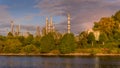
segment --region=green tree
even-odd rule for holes
[[[48,33],[48,34],[42,37],[41,40],[40,52],[43,53],[47,53],[54,49],[55,47],[55,41],[53,35],[50,33]]]
[[[22,48],[22,52],[29,53],[38,53],[39,51],[39,50],[35,45],[29,44],[31,45],[26,45],[26,46]]]
[[[87,44],[87,36],[88,36],[87,32],[84,31],[80,33],[79,36],[79,43],[77,43],[83,47],[85,47]]]
[[[13,38],[15,37],[13,35],[10,31],[7,36],[7,38],[10,38],[8,39]]]
[[[39,36],[35,36],[37,37],[34,37],[33,43],[36,47],[40,47],[40,43],[41,37]]]
[[[0,39],[1,41],[5,41],[6,40],[6,36],[4,36],[0,35]]]
[[[0,53],[3,52],[4,44],[5,44],[3,40],[2,42],[0,39]]]
[[[88,36],[88,43],[91,43],[93,47],[94,40],[95,42],[95,37],[93,33],[94,32],[90,32]]]
[[[120,31],[117,31],[114,35],[114,39],[118,41],[120,41]]]
[[[18,39],[8,39],[5,41],[5,45],[3,51],[6,53],[19,53],[21,48],[22,44]]]
[[[94,24],[94,28],[92,29],[97,30],[101,30],[99,31],[104,32],[109,36],[107,37],[111,37],[109,39],[112,37],[114,28],[115,28],[115,22],[113,18],[105,17],[103,18],[101,18],[99,22],[95,22]]]
[[[74,51],[76,49],[77,45],[76,46],[74,35],[70,33],[71,34],[66,33],[68,34],[65,34],[61,40],[61,42],[59,46],[59,49],[61,53],[70,53]]]
[[[99,42],[100,42],[104,45],[107,40],[108,40],[107,35],[103,32],[102,32],[99,37]]]
[[[23,47],[24,45],[25,40],[24,36],[17,36],[16,39],[18,39],[22,44]]]
[[[32,34],[29,34],[29,36],[25,38],[24,43],[25,46],[28,45],[32,44],[32,42],[34,38]]]
[[[118,11],[117,11],[113,17],[117,20],[120,21],[120,10]]]

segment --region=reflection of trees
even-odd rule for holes
[[[71,68],[71,63],[70,59],[65,59],[65,68]]]
[[[49,68],[49,64],[47,60],[45,60],[44,63],[44,68]]]
[[[99,57],[95,57],[95,68],[99,68]]]

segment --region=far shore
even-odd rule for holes
[[[96,54],[84,53],[76,53],[64,54],[60,54],[46,53],[41,53],[43,54],[39,53],[35,54],[31,53],[27,54],[23,53],[0,53],[0,56],[67,56],[65,57],[69,56],[67,57],[72,56],[120,56],[120,54],[104,54],[100,53]]]

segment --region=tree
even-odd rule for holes
[[[14,37],[12,33],[10,31],[7,36],[7,38],[13,38]]]
[[[117,20],[120,21],[120,10],[118,11],[117,11],[113,17]]]
[[[26,46],[22,48],[22,52],[29,53],[38,53],[39,51],[39,50],[35,45],[29,44],[31,45],[26,45]]]
[[[88,34],[85,32],[81,32],[79,35],[79,45],[82,45],[80,46],[85,47],[87,44],[87,38]]]
[[[101,30],[99,31],[104,32],[110,37],[114,34],[112,33],[114,28],[115,28],[115,22],[113,18],[105,17],[103,18],[101,18],[99,22],[95,22],[94,24],[94,28],[92,29]]]
[[[2,42],[0,39],[0,53],[3,52],[4,44],[5,44],[3,40]]]
[[[99,37],[99,42],[101,42],[104,46],[104,43],[108,40],[107,35],[103,32],[102,32]]]
[[[37,47],[40,47],[40,43],[41,37],[40,36],[36,36],[36,38],[35,36],[32,43]]]
[[[55,41],[53,35],[50,33],[48,33],[48,34],[42,37],[41,40],[40,52],[44,53],[48,53],[49,52],[55,48]]]
[[[93,33],[94,32],[90,32],[88,36],[88,43],[91,43],[93,47],[94,40],[95,42],[95,37]]]
[[[0,35],[0,39],[1,41],[5,41],[6,40],[6,36],[4,36]]]
[[[24,46],[25,39],[24,36],[16,36],[16,40],[17,38],[22,44]]]
[[[65,34],[61,40],[61,42],[59,46],[59,48],[60,52],[64,54],[65,53],[70,53],[74,51],[76,49],[77,45],[76,46],[74,35],[70,33],[71,34],[66,33],[68,34]]]
[[[17,39],[8,39],[5,41],[5,45],[3,51],[6,53],[19,53],[22,46],[22,43]]]
[[[114,34],[114,39],[118,41],[120,41],[120,30],[118,31]]]
[[[33,35],[32,34],[28,34],[30,35],[26,38],[25,37],[24,44],[24,45],[28,45],[32,44],[33,39]]]

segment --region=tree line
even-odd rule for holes
[[[105,53],[120,53],[120,20],[120,10],[113,15],[114,16],[108,17],[104,17],[99,20],[101,21],[95,22],[94,21],[94,25],[92,29],[92,30],[96,31],[100,31],[99,40],[95,40],[95,34],[94,36],[93,32],[87,33],[89,32],[85,31],[82,32],[78,35],[77,36],[72,33],[70,33],[62,34],[56,31],[55,32],[51,32],[42,36],[35,36],[35,38],[32,34],[28,34],[30,35],[26,37],[22,36],[14,36],[10,31],[7,36],[0,36],[0,53],[53,53],[57,54],[74,53],[91,53],[89,52],[94,53],[100,52]]]

